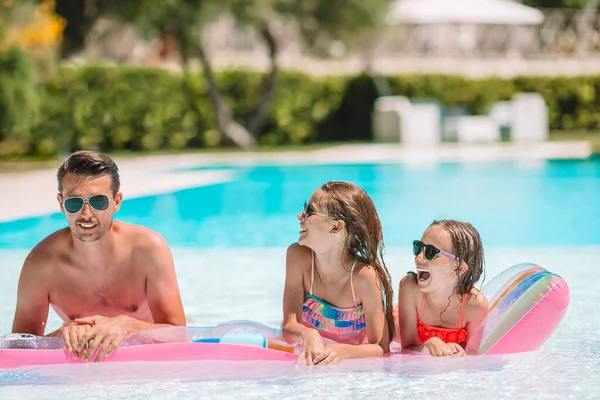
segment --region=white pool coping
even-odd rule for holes
[[[592,148],[587,141],[567,142],[471,144],[442,144],[432,147],[409,147],[399,144],[350,144],[333,146],[314,150],[275,152],[256,152],[204,153],[131,157],[126,158],[114,157],[120,170],[123,195],[125,199],[165,193],[185,189],[233,181],[235,177],[235,171],[226,169],[206,170],[189,170],[194,167],[215,165],[248,166],[267,163],[276,165],[356,163],[402,163],[424,165],[442,162],[470,162],[515,161],[528,163],[550,159],[585,159],[592,155]],[[24,172],[6,173],[0,174],[0,222],[43,215],[58,211],[56,175],[57,162],[56,168]]]

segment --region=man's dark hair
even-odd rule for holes
[[[60,194],[63,189],[62,181],[65,175],[69,173],[81,177],[100,177],[106,175],[110,175],[111,179],[111,189],[114,195],[120,190],[120,179],[117,165],[109,156],[99,152],[93,151],[84,151],[76,151],[68,156],[58,170],[57,174],[58,188]]]

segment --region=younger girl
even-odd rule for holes
[[[306,365],[323,365],[338,362],[345,358],[371,357],[389,353],[389,343],[394,333],[392,310],[393,295],[390,277],[382,258],[383,242],[382,227],[373,202],[364,190],[348,182],[328,182],[314,192],[298,216],[300,227],[299,240],[288,248],[286,260],[286,276],[283,303],[284,314],[282,328],[283,335],[302,342],[302,353],[299,359],[306,359]],[[322,338],[330,339],[338,343],[325,345]]]
[[[410,273],[401,280],[398,301],[399,326],[402,349],[411,351],[428,353],[434,356],[466,355],[464,349],[468,341],[476,349],[482,331],[477,328],[488,314],[488,302],[484,295],[474,287],[483,272],[484,266],[484,258],[483,249],[479,233],[471,224],[452,220],[433,221],[420,239],[413,242],[413,249],[417,273]]]

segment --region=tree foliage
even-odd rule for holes
[[[350,45],[364,39],[366,32],[381,25],[392,0],[172,0],[138,0],[134,1],[96,0],[91,8],[90,3],[80,0],[58,0],[60,14],[69,21],[70,26],[65,32],[67,39],[63,51],[67,54],[83,44],[85,36],[95,21],[102,16],[114,16],[134,24],[146,38],[174,38],[181,56],[184,77],[190,75],[189,61],[195,58],[201,60],[203,74],[206,84],[206,94],[212,107],[216,128],[225,142],[231,142],[244,147],[251,147],[265,130],[272,108],[271,103],[276,91],[279,67],[277,60],[282,40],[272,25],[273,21],[295,24],[307,49],[318,55],[329,55],[334,44]],[[238,25],[253,28],[266,45],[270,64],[261,84],[255,105],[241,121],[235,121],[228,106],[221,96],[221,90],[213,71],[210,55],[205,51],[202,38],[203,28],[222,14],[233,16]],[[190,79],[184,79],[182,89],[187,94],[190,105],[197,104],[193,88],[187,83]]]
[[[0,156],[7,154],[22,154],[28,151],[31,130],[37,125],[40,112],[40,98],[39,83],[50,79],[56,67],[56,54],[66,22],[54,12],[55,4],[53,0],[40,1],[26,0],[17,1],[5,0],[0,5]]]

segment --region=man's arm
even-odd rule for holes
[[[186,326],[186,320],[181,299],[177,280],[172,256],[169,248],[165,240],[160,235],[153,233],[149,239],[151,242],[149,251],[147,252],[146,261],[148,270],[147,287],[147,294],[148,302],[153,318],[155,325],[167,325]],[[143,329],[149,329],[145,327]]]
[[[39,249],[35,248],[27,257],[22,268],[19,280],[17,294],[17,302],[12,329],[12,333],[26,333],[40,336],[44,335],[49,309],[49,297],[47,283],[48,260],[44,260],[40,253]]]

